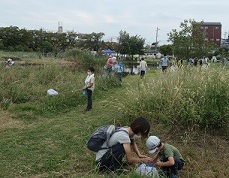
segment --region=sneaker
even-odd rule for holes
[[[91,111],[91,109],[87,109],[87,108],[83,110],[83,113],[85,113],[89,111]]]

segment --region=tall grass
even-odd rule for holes
[[[194,128],[203,128],[209,130],[220,130],[225,131],[228,135],[229,121],[229,71],[221,67],[217,68],[202,69],[185,67],[174,72],[169,72],[163,75],[138,82],[138,83],[135,87],[131,86],[126,90],[126,100],[121,100],[118,107],[120,111],[124,111],[126,115],[130,116],[145,115],[157,121],[172,125],[173,127]]]
[[[66,59],[66,60],[71,61],[75,63],[75,67],[77,70],[82,69],[88,69],[86,68],[90,66],[93,67],[98,68],[98,66],[103,66],[105,63],[106,62],[104,58],[102,56],[102,58],[91,54],[90,51],[83,50],[75,48],[74,48],[66,51],[64,55]]]
[[[36,117],[39,113],[39,115],[55,113],[62,112],[70,109],[76,107],[86,104],[86,96],[82,96],[80,89],[84,86],[84,81],[87,75],[86,71],[77,71],[70,67],[63,67],[58,65],[52,64],[53,65],[31,66],[22,67],[14,66],[11,68],[0,68],[1,75],[0,78],[0,107],[6,110],[10,110],[18,113],[21,117],[30,119]],[[95,69],[96,84],[95,97],[99,98],[104,95],[102,93],[110,88],[121,86],[120,85],[117,80],[114,76],[109,79],[104,78],[99,68]],[[47,90],[52,88],[60,93],[56,96],[51,96],[47,95]]]
[[[28,58],[32,59],[39,58],[39,53],[35,52],[18,52],[20,51],[16,52],[0,51],[0,59],[5,60],[3,59],[11,58],[15,60],[18,60],[22,58]]]

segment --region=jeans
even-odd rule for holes
[[[118,72],[117,74],[118,78],[119,81],[122,82],[122,73]]]
[[[182,169],[184,165],[184,161],[180,159],[176,158],[174,158],[175,164],[171,166],[166,167],[162,167],[162,169],[167,175],[168,176],[172,178],[176,178],[178,174],[178,170],[181,170]],[[169,159],[167,158],[166,158],[162,161],[165,162]]]
[[[87,108],[85,109],[90,110],[92,109],[92,90],[87,89]]]
[[[113,146],[106,152],[98,163],[99,167],[99,171],[114,171],[122,167],[123,163],[122,160],[125,154],[125,150],[124,149],[123,144],[117,144]]]

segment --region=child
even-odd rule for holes
[[[123,66],[122,62],[118,62],[117,66],[116,64],[116,68],[117,76],[119,81],[122,82]]]
[[[86,89],[87,99],[87,106],[85,110],[83,111],[85,112],[90,111],[92,108],[92,94],[94,90],[95,86],[95,78],[94,74],[95,70],[93,67],[89,67],[87,71],[87,76],[85,80],[85,85],[82,89],[84,92]]]
[[[155,153],[156,151],[156,155],[152,158],[152,163],[155,163],[156,166],[161,167],[164,173],[170,178],[177,178],[178,176],[178,170],[181,170],[183,167],[185,162],[182,156],[177,148],[167,143],[162,143],[158,137],[154,136],[151,136],[147,139],[146,144],[147,148],[148,146],[149,152],[150,153]]]

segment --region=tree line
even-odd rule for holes
[[[131,36],[130,34],[125,31],[120,31],[118,36],[116,42],[108,41],[104,42],[103,38],[105,34],[103,32],[87,34],[78,33],[71,31],[62,33],[54,32],[49,32],[42,29],[36,30],[19,29],[18,27],[14,26],[8,27],[0,27],[0,50],[13,51],[40,52],[45,54],[51,52],[55,54],[60,52],[64,52],[66,49],[73,48],[85,49],[91,51],[95,51],[99,52],[104,49],[111,49],[121,54],[125,54],[129,55],[133,58],[134,55],[137,54],[141,55],[148,51],[153,51],[153,42],[151,46],[145,44],[145,39],[138,35]],[[164,54],[174,55],[180,59],[186,59],[190,57],[202,57],[207,55],[210,51],[215,50],[212,44],[205,40],[204,34],[201,28],[201,23],[198,23],[193,20],[184,20],[180,25],[180,30],[174,29],[168,34],[168,41],[171,44],[160,46],[159,51]],[[226,54],[229,52],[224,50],[223,52]]]
[[[118,42],[105,42],[102,38],[106,35],[102,32],[96,33],[94,32],[90,34],[86,34],[71,32],[60,33],[56,32],[48,32],[42,29],[38,30],[32,30],[20,29],[15,26],[8,27],[0,27],[0,50],[13,51],[37,52],[46,53],[52,52],[53,53],[57,53],[65,50],[71,48],[76,48],[85,49],[91,51],[96,51],[98,52],[104,49],[108,48],[116,51],[122,54],[128,54],[132,55],[137,54],[143,54],[143,51],[145,40],[138,35],[132,36],[128,33],[124,31],[120,31],[120,36],[117,38]]]

